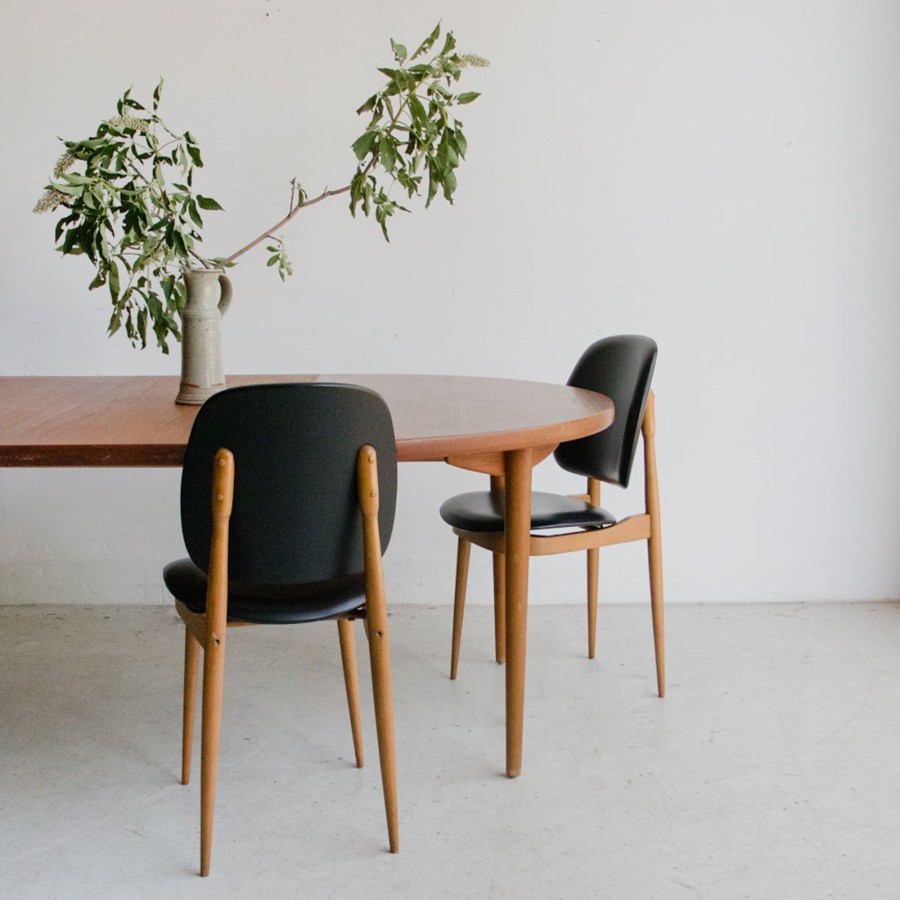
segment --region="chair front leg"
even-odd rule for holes
[[[213,470],[212,502],[213,522],[206,607],[207,624],[204,646],[203,698],[201,737],[201,850],[200,875],[209,875],[213,830],[217,768],[221,722],[223,684],[228,611],[228,566],[229,522],[232,509],[234,482],[234,458],[229,450],[222,448],[215,455]]]
[[[389,840],[390,853],[399,853],[399,823],[397,789],[395,744],[389,642],[386,615],[378,621],[370,621],[369,639],[370,662],[372,678],[377,739]]]
[[[338,628],[344,677],[350,718],[353,743],[357,767],[362,768],[364,763],[361,720],[355,642],[353,627],[353,621],[348,619],[338,619]]]
[[[209,875],[213,830],[217,769],[221,723],[225,650],[225,629],[218,636],[211,628],[204,656],[203,695],[201,738],[201,854],[200,875],[205,876]]]
[[[365,446],[358,452],[357,463],[360,508],[363,514],[363,536],[366,584],[366,616],[373,689],[377,738],[390,850],[393,854],[399,852],[399,824],[394,727],[387,612],[378,523],[379,497],[376,452],[371,446]]]

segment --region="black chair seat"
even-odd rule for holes
[[[561,528],[600,528],[615,524],[616,518],[605,509],[562,495],[535,491],[531,496],[531,530]],[[452,527],[476,533],[500,532],[504,531],[504,495],[487,492],[469,492],[452,497],[440,507],[440,516]]]
[[[228,619],[263,624],[286,624],[318,621],[349,614],[365,605],[365,573],[360,573],[323,582],[294,585],[263,585],[229,582],[228,601]],[[206,574],[189,559],[185,558],[171,563],[164,568],[163,576],[167,589],[193,613],[205,614],[208,582]]]

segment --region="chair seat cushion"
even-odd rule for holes
[[[229,584],[228,619],[259,623],[284,624],[316,621],[342,616],[361,609],[365,603],[365,575],[361,573],[324,582],[296,585],[264,585],[233,582]],[[208,578],[206,574],[189,559],[185,558],[171,563],[164,568],[163,576],[167,589],[194,613],[205,613]]]
[[[532,495],[531,530],[558,528],[597,528],[615,524],[616,518],[603,508],[563,495],[535,491]],[[472,532],[500,532],[504,530],[504,495],[487,492],[469,492],[452,497],[441,506],[440,515],[450,526]]]

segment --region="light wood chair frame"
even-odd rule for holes
[[[230,451],[223,448],[215,455],[212,496],[213,526],[206,610],[204,614],[193,613],[178,599],[175,606],[186,625],[183,711],[182,784],[188,785],[190,776],[200,650],[204,655],[202,694],[201,747],[201,802],[200,875],[208,876],[210,868],[222,705],[226,635],[228,627],[255,624],[228,619],[228,557],[229,527],[234,491],[234,458]],[[368,640],[374,699],[376,729],[390,852],[399,853],[399,832],[394,727],[387,614],[378,519],[379,504],[377,462],[374,447],[362,446],[357,457],[358,495],[362,514],[365,575],[365,608],[337,620],[343,668],[357,766],[364,764],[353,619],[363,617]]]
[[[607,527],[581,529],[561,534],[542,534],[536,530],[530,537],[529,556],[545,556],[585,550],[587,554],[587,591],[588,657],[595,658],[600,548],[635,541],[647,541],[652,622],[658,695],[665,697],[665,650],[661,526],[657,464],[655,448],[655,395],[649,390],[641,430],[644,463],[645,511],[622,519]],[[499,664],[505,661],[505,585],[504,532],[475,532],[453,527],[458,539],[450,677],[457,677],[471,545],[476,545],[492,552],[495,626],[495,656]],[[601,481],[588,477],[587,493],[572,497],[599,506]],[[491,492],[500,493],[504,487],[503,476],[491,476]]]

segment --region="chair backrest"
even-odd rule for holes
[[[566,470],[624,487],[628,485],[657,355],[657,345],[651,338],[638,335],[621,335],[601,339],[589,346],[577,363],[568,381],[569,385],[594,390],[611,398],[615,406],[615,420],[610,427],[594,435],[561,444],[554,454],[559,465]]]
[[[390,413],[382,397],[373,391],[356,385],[304,383],[257,385],[226,390],[212,396],[198,412],[185,454],[181,491],[182,530],[189,556],[204,571],[208,570],[211,539],[211,489],[213,457],[220,448],[228,448],[235,458],[235,487],[229,539],[229,580],[258,584],[301,584],[361,573],[364,569],[362,526],[357,487],[357,453],[367,443],[376,449],[379,481],[379,526],[382,554],[390,541],[395,513],[397,480],[395,439]]]

